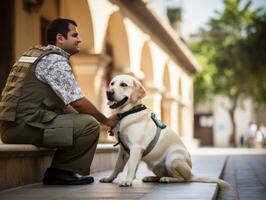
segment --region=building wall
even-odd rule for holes
[[[214,102],[213,104],[214,124],[214,145],[218,147],[228,147],[229,145],[229,139],[232,127],[228,112],[226,108],[230,106],[230,105],[229,101],[225,98],[221,97],[217,97]],[[253,109],[252,102],[249,100],[244,100],[241,106],[239,105],[236,110],[235,114],[236,126],[236,132],[237,142],[239,145],[240,141],[240,137],[247,133],[249,124],[253,119]]]
[[[113,4],[107,0],[63,0],[65,1],[46,0],[39,11],[31,13],[24,11],[21,0],[16,0],[15,46],[15,54],[17,59],[21,53],[31,45],[40,43],[40,17],[42,16],[50,20],[58,17],[62,17],[74,19],[77,23],[80,34],[82,40],[80,53],[71,57],[71,60],[76,78],[85,94],[92,102],[106,114],[111,114],[106,104],[105,92],[109,79],[118,74],[124,73],[133,75],[143,83],[147,91],[147,95],[144,101],[166,124],[176,130],[178,134],[188,141],[193,139],[193,96],[192,79],[190,74],[184,70],[180,63],[176,63],[160,45],[150,37],[149,33],[144,31],[140,25],[128,17],[128,13],[120,9],[117,5]],[[102,142],[109,137],[102,137]]]
[[[19,0],[15,0],[15,19],[14,48],[15,60],[17,60],[24,51],[32,45],[35,44],[39,44],[41,40],[40,23],[40,17],[44,17],[48,19],[53,19],[59,17],[59,14],[57,10],[57,1],[53,0],[45,0],[39,11],[30,13],[31,12],[26,12],[23,7],[23,1]]]
[[[206,113],[212,114],[213,118],[212,117],[211,127],[213,127],[213,140],[214,146],[219,147],[230,147],[229,141],[232,125],[230,119],[229,114],[227,109],[229,108],[230,104],[229,100],[225,97],[217,96],[213,102],[207,103],[197,106],[196,111],[197,114],[201,114]],[[240,137],[246,135],[248,130],[250,122],[255,122],[256,120],[254,114],[253,102],[249,99],[245,99],[242,103],[238,105],[235,112],[236,132],[237,143],[240,144]]]

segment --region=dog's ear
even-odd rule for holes
[[[146,95],[146,91],[145,89],[139,81],[135,80],[134,81],[134,85],[135,87],[131,98],[132,100],[132,102],[136,102],[142,99]]]

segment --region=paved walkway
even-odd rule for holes
[[[228,158],[224,174],[224,178],[234,186],[234,189],[228,192],[222,192],[217,195],[217,184],[211,183],[188,183],[170,184],[148,183],[142,183],[141,178],[152,174],[144,164],[140,165],[136,179],[131,188],[118,187],[119,182],[126,175],[122,173],[114,183],[99,183],[99,179],[108,175],[110,171],[93,174],[96,182],[90,185],[78,186],[45,186],[40,183],[13,189],[0,192],[0,200],[15,200],[24,199],[31,200],[35,199],[42,200],[58,200],[62,199],[66,200],[71,199],[75,200],[92,199],[141,199],[145,200],[152,199],[164,200],[171,199],[200,199],[204,200],[213,199],[232,199],[255,200],[266,199],[265,187],[266,179],[265,181],[266,159],[266,153],[261,151],[240,149],[235,150],[229,149],[200,149],[192,152],[193,164],[193,173],[200,175],[204,175],[214,177],[218,177],[222,170],[226,156]]]
[[[228,157],[227,162],[225,167],[223,179],[230,183],[234,188],[234,189],[227,192],[221,192],[218,197],[218,199],[225,200],[233,200],[231,199],[240,200],[266,200],[266,155],[233,155]]]
[[[57,200],[62,199],[66,200],[71,199],[75,200],[90,199],[141,199],[145,200],[152,199],[156,199],[160,200],[165,199],[212,199],[216,196],[218,187],[216,183],[182,183],[176,184],[144,183],[140,180],[145,176],[153,174],[147,169],[145,164],[142,164],[138,170],[136,179],[133,183],[133,187],[118,187],[119,183],[125,175],[125,172],[120,175],[113,183],[99,183],[99,179],[108,175],[110,171],[93,174],[96,182],[90,185],[78,186],[45,186],[41,184],[36,184],[0,192],[0,200],[13,200],[24,199],[31,200],[35,199],[42,200]],[[193,156],[193,165],[194,163],[193,172],[196,174],[204,175],[212,177],[216,177],[220,176],[225,160],[225,156],[220,155],[218,156],[207,156],[201,155],[199,156]]]

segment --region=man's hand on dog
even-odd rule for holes
[[[105,125],[106,125],[112,128],[113,127],[118,123],[119,119],[117,116],[118,115],[113,115],[109,117],[108,117],[105,123]]]

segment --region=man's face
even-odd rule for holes
[[[78,53],[80,51],[79,44],[81,41],[79,37],[79,34],[76,26],[72,24],[69,24],[69,32],[67,34],[67,39],[63,38],[62,40],[62,44],[61,48],[67,52],[72,55]]]

